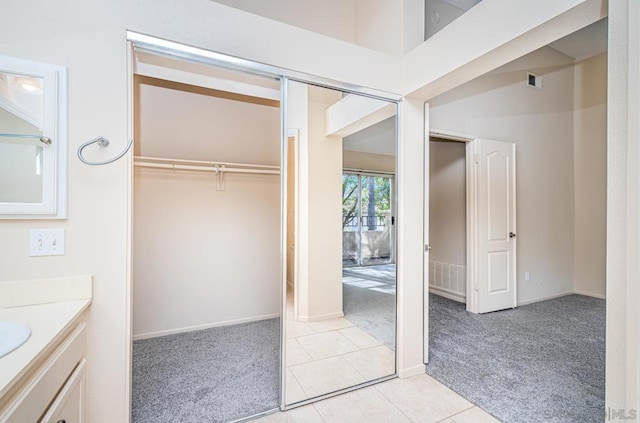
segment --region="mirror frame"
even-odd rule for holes
[[[8,202],[0,202],[0,219],[66,219],[66,206],[67,200],[66,183],[67,171],[66,167],[67,137],[67,74],[66,67],[8,57],[0,55],[0,71],[34,77],[43,79],[43,98],[44,106],[42,136],[53,140],[50,144],[43,143],[42,201],[38,203]]]

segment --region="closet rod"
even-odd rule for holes
[[[239,173],[262,174],[272,174],[277,175],[280,173],[278,166],[255,165],[227,163],[188,161],[184,160],[158,159],[149,159],[152,160],[157,160],[162,162],[146,161],[150,158],[144,158],[136,157],[134,163],[136,167],[141,167],[167,169],[174,170],[201,171],[205,171],[217,173]],[[189,162],[198,164],[191,164]]]
[[[213,166],[217,165],[222,166],[245,167],[252,168],[261,168],[266,169],[279,170],[279,166],[250,164],[240,163],[223,162],[201,161],[193,160],[173,159],[159,158],[140,156],[135,156],[134,158],[136,162],[147,162],[162,163],[177,164],[196,165]]]

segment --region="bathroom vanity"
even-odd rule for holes
[[[50,422],[55,423],[76,423],[85,421],[85,395],[87,310],[91,302],[91,276],[0,283],[0,321],[18,322],[31,330],[31,336],[21,345],[0,359],[0,423]]]

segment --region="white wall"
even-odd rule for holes
[[[298,129],[298,147],[297,156],[298,166],[297,203],[296,252],[299,260],[296,262],[295,307],[297,313],[296,318],[302,321],[319,321],[343,316],[342,287],[342,236],[341,213],[342,138],[338,136],[326,136],[326,109],[341,98],[341,92],[290,81],[288,85],[288,94],[287,123],[290,129]]]
[[[451,299],[464,302],[466,298],[466,154],[466,144],[462,142],[440,141],[431,139],[429,143],[429,244],[432,248],[429,254],[429,286],[431,291]]]
[[[424,235],[425,223],[425,211],[424,184],[428,155],[424,147],[428,139],[429,118],[425,114],[425,105],[422,100],[405,97],[399,106],[398,133],[398,168],[396,174],[397,196],[397,261],[397,341],[399,347],[397,353],[398,373],[401,378],[425,373],[426,354],[428,343],[428,317],[427,296],[428,290],[424,290],[425,239]]]
[[[432,127],[480,137],[516,143],[517,167],[517,218],[518,252],[517,264],[518,304],[528,302],[574,291],[574,247],[573,126],[573,61],[567,56],[545,47],[438,97],[430,101]],[[527,70],[544,77],[544,90],[539,90],[525,86]],[[531,280],[524,282],[524,272],[530,272]]]
[[[233,174],[225,176],[225,191],[216,191],[213,174],[149,169],[140,169],[135,172],[133,279],[133,334],[138,337],[163,334],[217,325],[279,316],[280,294],[279,238],[280,234],[280,183],[277,175],[254,176]]]
[[[575,220],[575,288],[577,292],[604,298],[606,289],[606,170],[607,96],[607,54],[602,54],[576,63],[574,73],[574,136]]]
[[[240,0],[214,0],[219,3],[224,4],[291,25],[391,55],[399,56],[403,51],[403,0],[284,0],[276,2],[270,1]]]
[[[218,3],[224,4],[291,25],[348,42],[354,43],[356,38],[356,29],[355,25],[356,15],[356,0],[281,0],[276,2],[270,1],[240,0],[214,0]]]
[[[280,165],[280,108],[232,100],[145,84],[137,84],[138,97],[141,101],[136,110],[139,119],[136,123],[136,155],[182,159],[231,162],[268,165]]]
[[[403,54],[403,6],[404,0],[355,0],[356,11],[355,32],[355,43],[361,46],[399,57]]]
[[[640,122],[637,118],[640,114],[640,4],[633,0],[609,2],[608,74],[607,159],[607,280],[606,295],[607,299],[606,334],[606,379],[605,406],[614,410],[626,410],[626,416],[631,409],[640,410],[640,325],[640,290],[638,284],[640,277],[640,227],[638,218],[640,211],[640,175],[638,165],[640,161]]]
[[[280,183],[279,176],[226,174],[224,191],[216,191],[216,178],[214,174],[138,168],[134,171],[133,334],[137,337],[146,337],[223,324],[235,323],[279,315],[280,295],[279,241],[280,237]],[[278,165],[280,148],[280,108],[236,101],[160,87],[141,84],[137,88],[136,121],[139,154],[154,157]]]
[[[430,259],[439,262],[466,266],[466,156],[465,152],[466,144],[461,142],[429,141],[430,154],[429,181],[430,185],[429,196],[429,202],[430,206],[429,217],[430,236],[429,243],[432,247],[430,254]]]
[[[348,169],[380,171],[387,172],[395,172],[396,164],[396,157],[391,155],[360,152],[357,151],[343,150],[343,167]]]
[[[299,276],[297,284],[301,288],[297,294],[298,301],[298,318],[303,321],[319,321],[343,316],[342,285],[342,236],[341,207],[342,167],[342,136],[326,136],[326,109],[342,97],[342,92],[311,86],[302,87],[297,83],[290,83],[302,90],[308,90],[306,137],[300,137],[299,162],[299,193],[306,191],[304,195],[298,195],[300,225],[305,221],[308,228],[303,232],[299,232],[298,246],[305,244],[298,252],[306,255],[299,263]],[[305,107],[302,103],[290,103],[290,109]]]

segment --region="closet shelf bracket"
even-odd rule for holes
[[[224,181],[225,171],[225,165],[220,165],[216,164],[216,169],[217,179],[216,190],[219,191],[224,191],[225,189]]]

